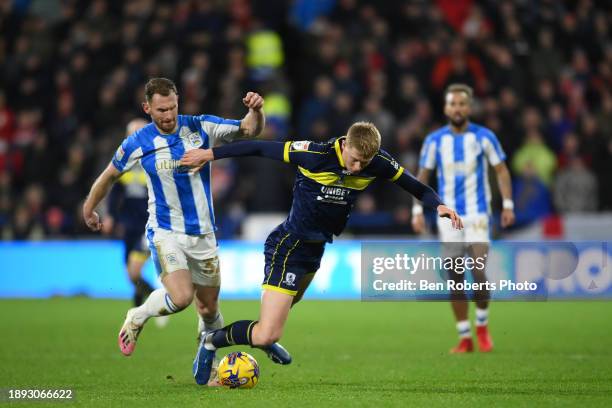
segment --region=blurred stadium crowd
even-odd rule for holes
[[[246,113],[240,99],[251,89],[265,95],[268,124],[263,138],[278,140],[324,140],[341,135],[355,119],[375,122],[383,136],[383,146],[413,172],[417,172],[419,149],[427,132],[446,123],[442,113],[443,90],[451,81],[471,84],[477,93],[474,120],[494,130],[510,158],[518,227],[553,213],[611,211],[612,203],[612,117],[612,11],[604,2],[537,0],[496,1],[448,0],[426,1],[290,0],[135,0],[122,2],[107,0],[0,0],[0,228],[2,239],[40,239],[87,235],[79,212],[93,179],[107,164],[124,135],[126,121],[142,114],[143,86],[149,77],[164,76],[173,79],[179,87],[179,111],[184,114],[208,113],[238,119]],[[293,173],[287,165],[259,159],[222,160],[214,164],[213,187],[221,238],[236,237],[245,214],[289,209]],[[362,196],[350,225],[353,232],[410,233],[410,197],[394,187],[381,184]]]

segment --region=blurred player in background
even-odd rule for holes
[[[114,234],[122,239],[124,246],[124,255],[128,276],[134,287],[133,303],[135,307],[140,306],[154,289],[142,276],[142,268],[150,255],[145,236],[145,228],[148,216],[147,210],[148,206],[148,197],[145,173],[140,164],[136,164],[133,168],[122,174],[117,183],[114,184],[108,198],[107,215],[102,226],[103,233],[110,235]],[[126,137],[134,133],[148,124],[144,119],[138,118],[128,122]]]
[[[429,207],[436,208],[439,216],[449,218],[449,224],[461,229],[461,220],[454,211],[444,205],[433,190],[410,175],[385,151],[380,150],[381,137],[377,128],[372,123],[358,122],[350,127],[346,136],[334,139],[327,143],[316,143],[307,141],[285,142],[250,141],[235,143],[210,149],[195,149],[186,153],[180,163],[196,168],[216,159],[243,156],[260,156],[299,165],[293,192],[293,201],[288,218],[269,235],[265,244],[265,272],[259,321],[247,320],[237,321],[223,328],[204,334],[194,364],[194,375],[198,383],[205,383],[209,378],[216,349],[236,345],[248,345],[259,348],[268,347],[280,339],[291,307],[300,301],[320,265],[326,242],[333,242],[333,235],[339,235],[344,229],[358,195],[377,178],[390,180],[420,199]],[[282,363],[287,364],[292,360],[287,352]]]
[[[210,180],[211,166],[204,166],[196,173],[179,164],[179,159],[187,150],[212,147],[219,140],[229,142],[238,137],[256,137],[265,126],[262,96],[249,91],[242,101],[249,111],[242,120],[229,120],[210,115],[191,116],[178,114],[178,96],[175,84],[166,78],[153,78],[146,84],[143,110],[153,119],[151,123],[127,137],[120,146],[111,162],[94,183],[83,207],[83,216],[88,227],[97,232],[102,225],[95,209],[121,175],[137,163],[141,164],[146,174],[149,200],[147,230],[147,237],[153,260],[164,287],[153,291],[142,305],[129,310],[117,340],[121,351],[126,357],[133,353],[139,335],[146,321],[151,317],[176,313],[188,307],[195,295],[197,308],[206,330],[223,327],[223,319],[218,308],[220,277]]]
[[[429,134],[426,138],[422,147],[419,172],[417,178],[424,183],[428,183],[432,170],[436,169],[438,190],[445,203],[455,208],[464,221],[465,230],[455,230],[446,219],[438,219],[439,239],[444,243],[445,256],[462,257],[467,254],[473,258],[481,257],[486,258],[490,239],[490,207],[491,193],[488,181],[488,164],[492,165],[496,173],[498,185],[503,199],[503,209],[501,215],[501,227],[511,226],[515,219],[510,174],[504,161],[506,157],[495,134],[487,128],[471,123],[469,119],[473,97],[473,91],[469,86],[462,84],[453,84],[448,87],[445,93],[444,112],[450,124]],[[451,291],[451,302],[460,339],[459,344],[450,351],[454,353],[473,352],[472,334],[468,313],[467,297],[464,291]],[[480,351],[487,352],[492,350],[493,342],[488,330],[488,309],[490,295],[488,289],[474,292],[474,299],[476,303],[476,332]],[[422,206],[416,201],[413,207],[412,225],[417,234],[426,230]],[[475,282],[486,282],[485,269],[473,268],[472,273]],[[447,270],[453,280],[464,281],[464,275]]]

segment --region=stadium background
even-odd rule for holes
[[[612,173],[612,46],[610,11],[597,2],[393,1],[183,1],[175,2],[144,0],[130,1],[3,1],[1,15],[0,146],[0,231],[4,241],[68,241],[64,249],[74,256],[60,258],[78,270],[83,263],[71,240],[110,239],[88,231],[79,212],[89,188],[123,138],[126,121],[142,115],[143,84],[152,76],[167,76],[178,83],[181,114],[209,113],[236,119],[246,114],[240,100],[247,90],[259,91],[266,99],[267,126],[262,139],[323,141],[342,134],[354,120],[371,120],[382,131],[384,147],[416,174],[420,145],[428,132],[444,124],[441,98],[446,84],[459,81],[473,85],[477,96],[474,119],[495,131],[505,149],[512,174],[517,223],[511,230],[501,231],[494,222],[493,237],[537,241],[544,239],[607,240],[612,226],[612,184],[605,179]],[[294,174],[291,166],[267,160],[250,158],[218,161],[213,167],[213,191],[219,239],[260,242],[288,211]],[[343,239],[384,238],[415,239],[410,226],[411,196],[380,182],[360,197]],[[45,295],[82,293],[96,295],[84,285],[67,280],[64,289],[60,283],[67,271],[50,274],[32,265],[29,272],[36,282],[49,281]],[[118,243],[102,259],[114,259],[87,276],[114,275],[115,297],[124,297],[130,290],[117,256]],[[21,261],[20,252],[3,244],[6,265]],[[230,282],[240,275],[239,269],[227,266],[224,271]],[[57,264],[42,251],[35,258],[44,265]],[[15,285],[21,285],[21,268],[8,268],[16,277]],[[246,245],[239,253],[247,258],[257,250]],[[19,296],[21,292],[4,288],[2,296]],[[343,279],[341,274],[333,280],[330,293]],[[499,194],[495,194],[493,208],[500,209]],[[45,245],[28,246],[28,253]]]
[[[382,131],[384,147],[415,174],[424,135],[443,124],[442,91],[451,81],[472,84],[477,96],[473,120],[494,130],[504,147],[512,173],[517,225],[508,231],[492,230],[495,239],[548,240],[610,240],[612,219],[612,99],[612,13],[605,1],[473,1],[243,0],[159,1],[0,0],[0,277],[0,298],[22,298],[81,295],[128,299],[130,289],[122,262],[120,242],[87,231],[79,210],[93,180],[106,165],[124,136],[126,121],[143,115],[140,105],[147,78],[164,75],[178,83],[180,114],[209,113],[236,119],[246,114],[240,100],[247,90],[259,91],[266,100],[267,127],[262,138],[273,140],[323,140],[343,134],[353,120],[371,120]],[[609,404],[611,353],[594,339],[611,339],[608,303],[496,306],[499,319],[498,343],[506,352],[485,362],[473,359],[462,364],[440,355],[454,339],[449,309],[440,304],[380,305],[349,303],[361,318],[345,319],[342,303],[313,302],[298,307],[287,338],[297,356],[323,366],[327,349],[335,362],[324,375],[303,362],[301,375],[292,370],[288,380],[280,369],[264,363],[263,372],[272,374],[251,394],[254,402],[281,403],[297,396],[312,403],[333,402],[394,404],[410,397],[417,404],[523,404],[535,401],[566,404]],[[128,302],[71,298],[46,300],[2,300],[2,319],[7,329],[0,355],[4,366],[0,386],[75,384],[86,396],[84,406],[113,402],[108,390],[137,407],[149,396],[163,402],[166,395],[157,389],[160,366],[145,359],[168,342],[182,342],[176,357],[162,352],[178,380],[173,386],[190,403],[194,397],[185,363],[191,356],[192,316],[176,316],[166,332],[147,332],[137,364],[113,361],[115,329]],[[258,159],[216,161],[213,167],[213,192],[223,260],[224,296],[256,300],[261,270],[257,265],[263,237],[281,219],[290,205],[293,170],[285,164]],[[343,299],[359,298],[358,285],[347,284],[356,269],[344,255],[358,251],[360,239],[417,239],[410,227],[411,197],[383,182],[361,196],[342,242],[330,246],[327,257],[343,259],[326,286],[314,284],[312,297]],[[319,338],[305,345],[300,337],[335,327],[347,333],[333,339],[351,343],[350,329],[377,330],[372,339],[395,353],[415,346],[419,351],[408,371],[419,376],[418,380],[395,368],[387,370],[394,358],[360,347],[348,349]],[[242,317],[245,309],[255,315],[256,303],[225,302],[226,317]],[[392,321],[378,318],[404,314],[410,327],[388,332]],[[134,397],[114,380],[131,381],[138,376],[142,391]],[[397,381],[393,373],[403,379],[387,388],[368,387],[374,376],[389,385]],[[467,369],[477,377],[464,384],[456,380]],[[379,365],[358,361],[367,352]],[[77,309],[96,320],[97,326],[75,313]],[[323,391],[312,395],[309,388],[314,380]],[[33,366],[43,363],[48,369],[33,375]],[[606,294],[612,292],[612,276],[607,273]],[[64,330],[78,333],[74,341],[64,338]],[[236,293],[230,290],[236,278],[243,284]],[[275,386],[281,387],[277,399],[268,399]],[[312,356],[311,347],[321,347],[321,357]],[[498,376],[497,382],[483,380],[492,372]],[[345,365],[354,377],[342,379]],[[548,347],[563,334],[566,342]],[[81,362],[84,354],[98,366]],[[327,313],[328,323],[320,322],[320,313]],[[540,329],[541,337],[524,339]],[[501,208],[497,193],[492,207]],[[207,395],[218,404],[224,397]],[[41,336],[47,340],[35,353]],[[363,364],[370,372],[359,376]],[[97,338],[84,337],[87,329]]]

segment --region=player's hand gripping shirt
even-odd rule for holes
[[[466,131],[461,134],[454,134],[448,126],[441,128],[427,136],[422,147],[420,159],[420,167],[431,170],[436,169],[437,176],[438,190],[445,204],[454,209],[461,216],[469,216],[490,213],[491,190],[488,180],[488,168],[487,161],[494,166],[504,161],[506,156],[495,134],[487,128],[470,123]]]
[[[326,143],[316,143],[308,141],[299,141],[282,143],[259,141],[239,142],[213,149],[215,159],[253,155],[263,156],[298,165],[293,192],[293,199],[290,212],[284,224],[286,229],[305,240],[332,241],[334,235],[339,235],[345,227],[358,195],[363,191],[378,177],[394,182],[423,201],[425,205],[436,207],[442,203],[432,189],[418,181],[406,172],[389,154],[382,150],[377,153],[369,164],[358,174],[353,175],[346,170],[341,154],[340,141],[342,137]]]
[[[194,116],[178,115],[178,131],[168,135],[160,133],[152,122],[125,139],[112,160],[113,165],[121,172],[127,171],[139,161],[147,175],[148,201],[148,228],[161,228],[191,235],[200,235],[209,233],[215,230],[213,207],[210,183],[211,174],[210,163],[206,164],[199,172],[192,174],[187,167],[179,165],[180,159],[185,152],[192,149],[211,147],[218,138],[229,142],[239,133],[240,121],[224,119],[209,115]]]

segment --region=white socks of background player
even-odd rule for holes
[[[460,338],[471,338],[471,326],[469,320],[464,320],[456,322],[456,327]],[[487,326],[488,324],[488,316],[489,314],[488,309],[484,309],[476,308],[476,327]]]
[[[464,320],[456,322],[456,327],[460,338],[471,338],[471,326],[469,320]],[[476,327],[487,326],[488,324],[488,316],[489,314],[488,309],[484,309],[476,308]]]
[[[484,309],[476,308],[476,325],[477,327],[482,326],[487,326],[488,324],[488,316],[489,314],[488,309]]]
[[[205,331],[209,331],[219,329],[224,327],[224,319],[222,315],[220,309],[214,318],[210,320],[204,319],[202,316],[198,314],[199,319],[198,320],[198,333]]]
[[[457,321],[456,326],[460,339],[467,338],[471,338],[471,326],[469,320],[465,320],[461,321]]]
[[[181,310],[174,304],[165,288],[159,288],[152,292],[144,303],[136,309],[133,318],[133,322],[138,325],[142,325],[151,317],[173,314]]]

